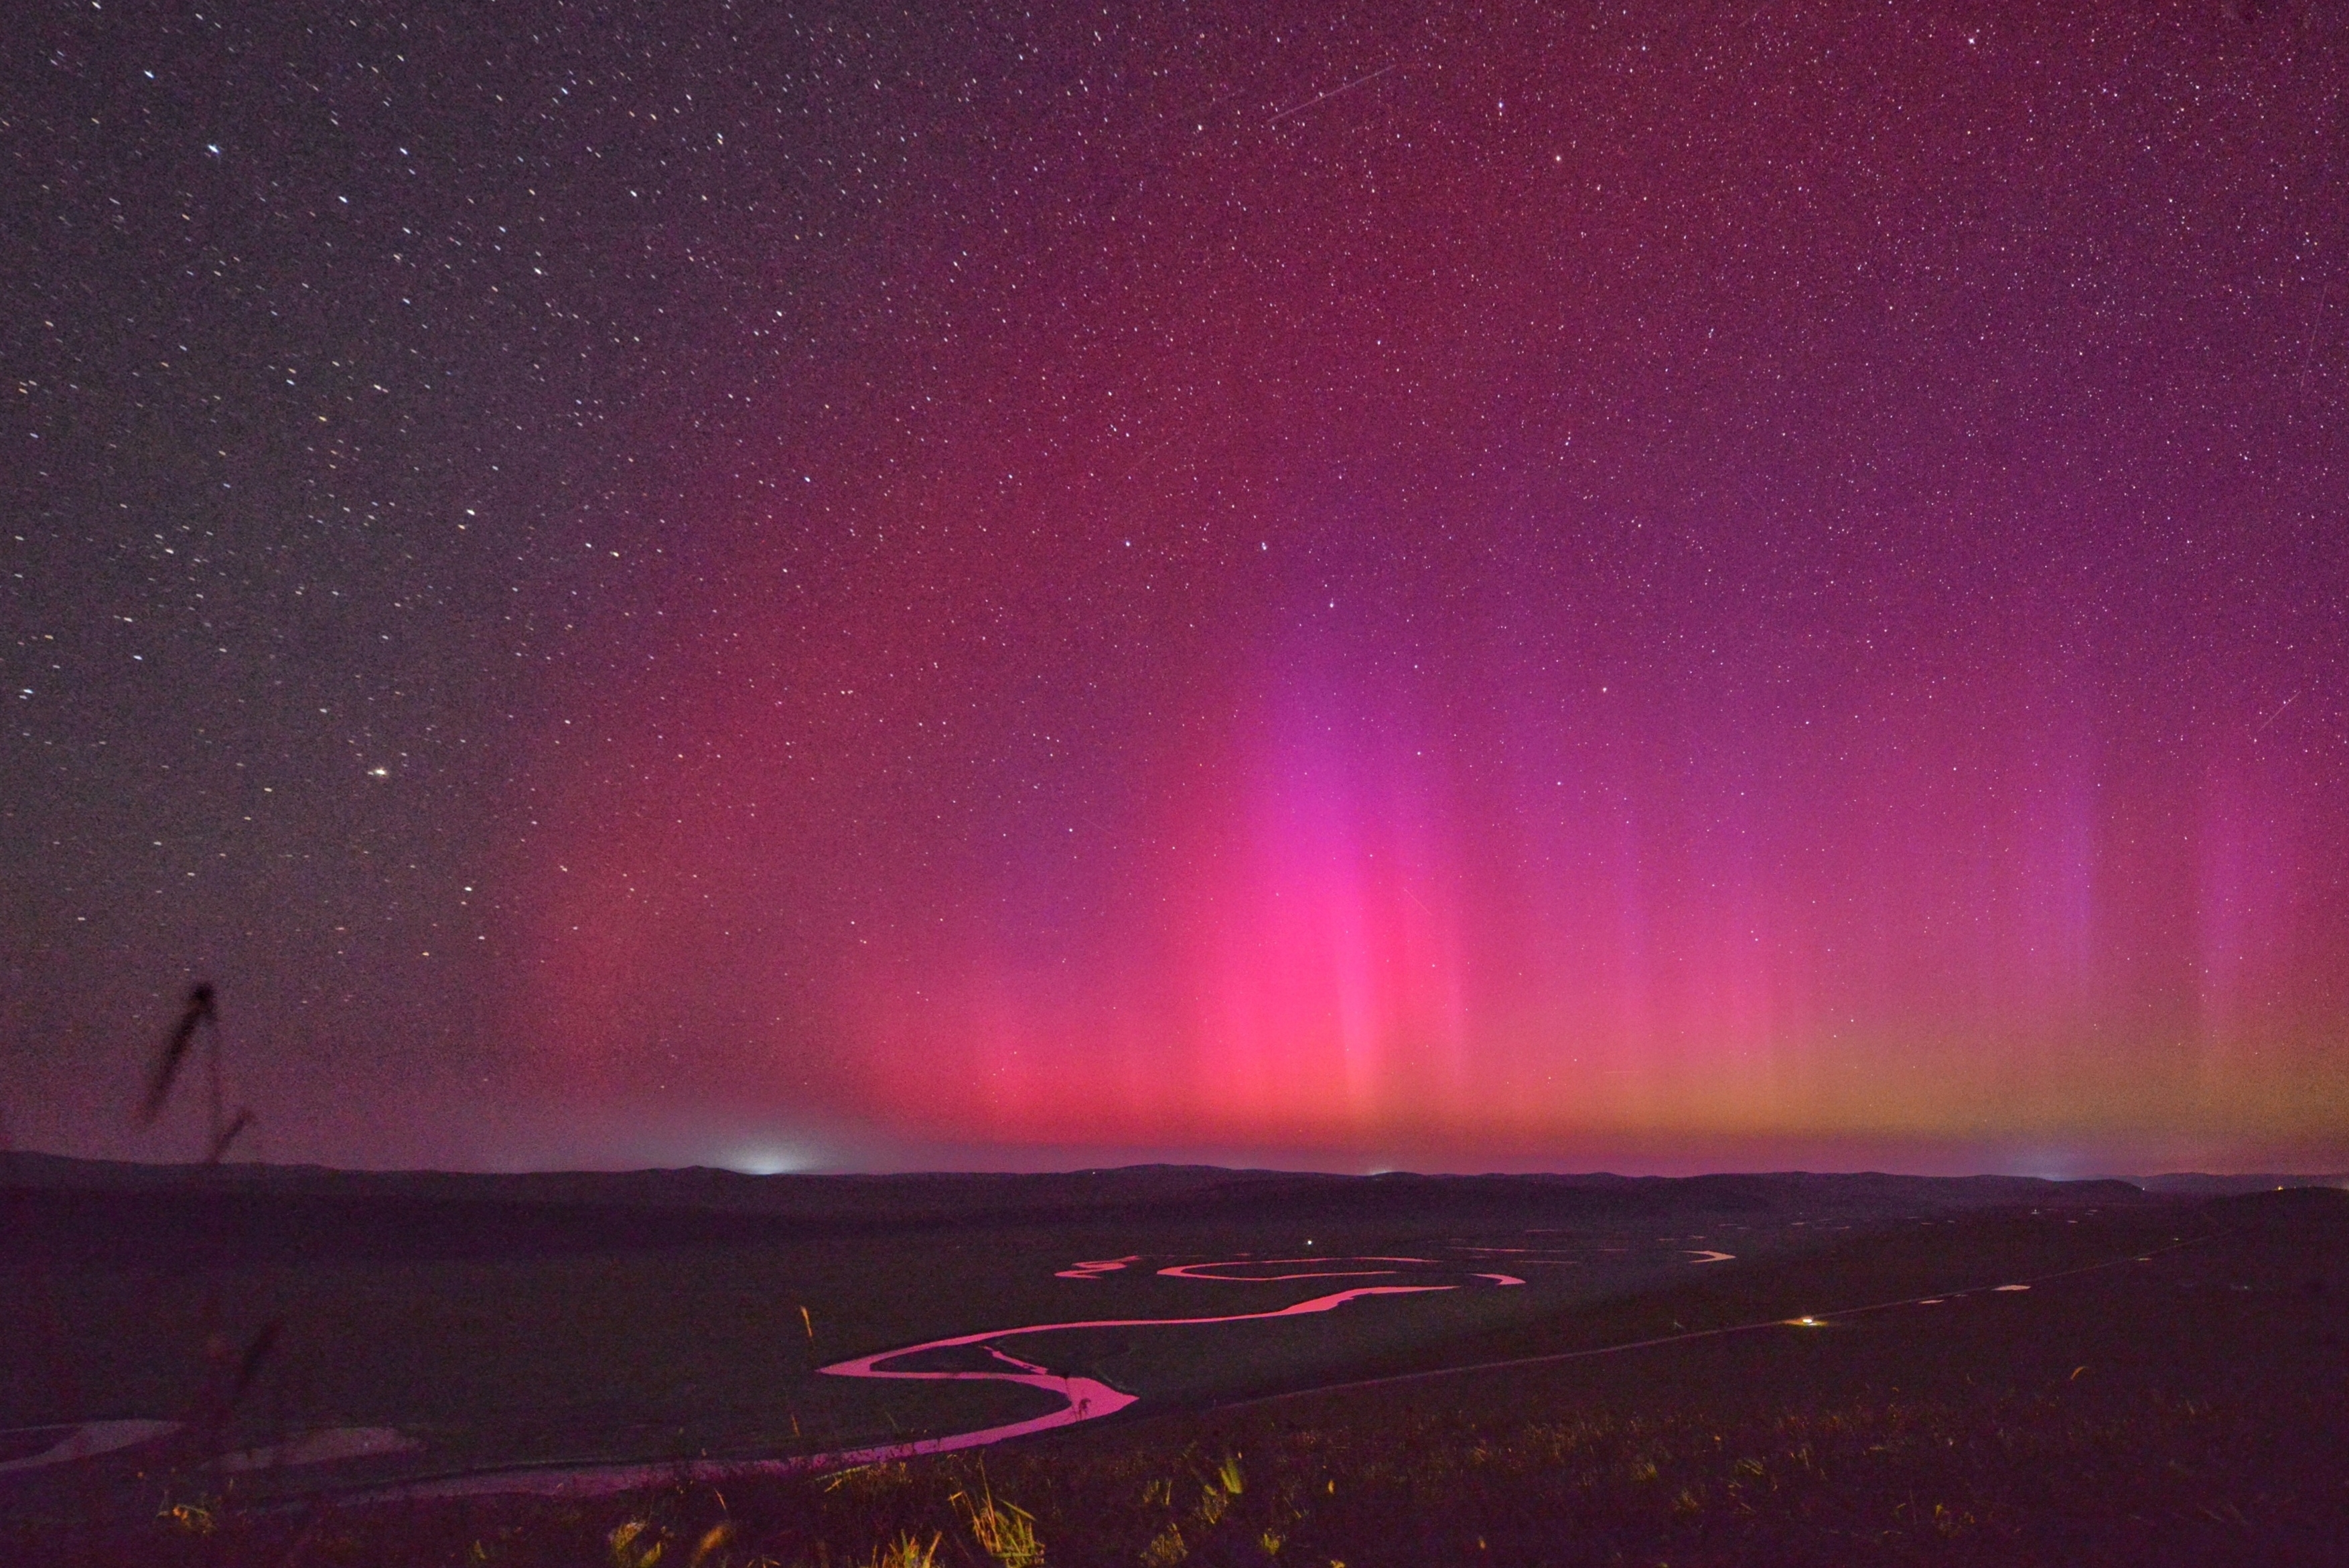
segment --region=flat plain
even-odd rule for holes
[[[1688,1179],[1326,1177],[1164,1168],[1035,1177],[749,1178],[706,1171],[516,1178],[144,1171],[16,1159],[6,1198],[7,1350],[0,1410],[0,1504],[35,1561],[70,1542],[151,1560],[610,1562],[615,1529],[709,1562],[873,1563],[909,1542],[945,1562],[991,1562],[969,1500],[1001,1497],[1058,1562],[2230,1561],[2332,1561],[2349,1538],[2349,1197],[2323,1189],[2230,1197],[2148,1193],[2121,1183],[1779,1175]],[[1130,1398],[1113,1415],[954,1455],[836,1457],[1070,1414],[1064,1392],[1008,1378],[1013,1364]],[[67,1463],[32,1463],[89,1422],[158,1422],[147,1440]],[[953,1378],[849,1377],[821,1368],[942,1340],[964,1342],[876,1363]],[[321,1433],[386,1433],[392,1446],[341,1451]]]

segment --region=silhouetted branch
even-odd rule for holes
[[[210,1023],[218,1027],[213,988],[207,983],[199,983],[191,989],[181,1016],[157,1060],[140,1111],[140,1125],[151,1125],[164,1106],[201,1024]]]
[[[280,1318],[265,1322],[248,1344],[240,1359],[236,1374],[226,1393],[224,1409],[233,1409],[240,1403],[259,1372],[273,1352],[284,1327],[284,1320]]]
[[[228,1125],[218,1133],[212,1141],[206,1161],[209,1165],[221,1162],[230,1146],[253,1119],[250,1108],[241,1108]]]

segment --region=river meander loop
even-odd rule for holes
[[[1073,1330],[1195,1326],[1296,1317],[1326,1313],[1367,1297],[1445,1292],[1462,1287],[1453,1283],[1359,1284],[1267,1311],[1178,1317],[1085,1318],[984,1330],[903,1346],[821,1367],[824,1376],[888,1380],[1008,1382],[1038,1389],[1061,1400],[1060,1408],[1035,1417],[941,1436],[781,1459],[539,1468],[442,1478],[391,1487],[379,1495],[435,1498],[514,1493],[586,1495],[632,1490],[685,1480],[714,1480],[728,1477],[800,1474],[957,1451],[1107,1417],[1136,1404],[1139,1397],[1082,1374],[1059,1372],[1006,1351],[1003,1341]],[[1309,1259],[1246,1259],[1171,1265],[1154,1271],[1161,1276],[1228,1284],[1270,1284],[1287,1280],[1393,1277],[1411,1268],[1443,1267],[1436,1260],[1398,1257],[1317,1257]],[[899,1365],[924,1355],[977,1346],[985,1349],[994,1365],[979,1369],[929,1369]],[[1056,1277],[1090,1280],[1143,1261],[1131,1257],[1077,1264]],[[1513,1275],[1468,1273],[1465,1277],[1506,1286],[1524,1284]]]

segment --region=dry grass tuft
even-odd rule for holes
[[[614,1528],[606,1539],[611,1568],[653,1568],[665,1555],[667,1543],[665,1534],[647,1520],[636,1519],[624,1522]]]
[[[1186,1559],[1190,1552],[1178,1523],[1170,1521],[1159,1533],[1151,1540],[1142,1552],[1140,1561],[1143,1568],[1172,1568]]]
[[[1044,1560],[1044,1549],[1035,1531],[1033,1517],[1025,1511],[994,1499],[982,1476],[980,1491],[976,1498],[967,1491],[956,1491],[948,1501],[961,1512],[978,1547],[1003,1568],[1031,1568]]]
[[[934,1568],[936,1551],[943,1538],[941,1533],[934,1532],[927,1542],[921,1542],[912,1532],[902,1532],[894,1542],[877,1551],[870,1562],[870,1568]]]

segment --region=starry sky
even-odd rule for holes
[[[0,19],[0,1117],[16,1147],[163,1160],[195,1147],[191,1107],[142,1132],[129,1108],[187,985],[216,983],[248,1156],[356,1165],[1062,1168],[1144,1158],[1441,1170],[1806,1166],[2049,1172],[2349,1164],[2349,5],[1768,4],[944,5],[31,1]]]

